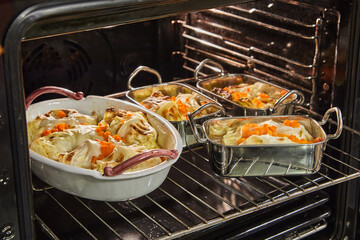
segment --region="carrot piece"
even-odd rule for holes
[[[122,139],[121,138],[119,135],[113,135],[112,137],[118,142]]]
[[[101,141],[100,144],[100,149],[101,153],[104,157],[102,158],[104,158],[110,155],[113,151],[115,147],[115,145],[113,143],[104,141]]]
[[[280,95],[282,96],[286,94],[288,92],[285,90],[281,90]]]
[[[283,124],[284,126],[288,126],[291,127],[296,128],[300,127],[300,123],[296,120],[285,120]]]
[[[96,156],[93,156],[91,160],[91,163],[95,164],[98,159]]]
[[[56,128],[53,128],[51,131],[51,133],[57,132],[60,131]]]
[[[130,117],[134,114],[129,113],[125,116],[128,117]]]
[[[60,123],[56,125],[55,128],[59,130],[57,131],[64,131],[64,130],[69,128],[68,125],[69,124],[64,123]]]
[[[98,125],[99,130],[103,131],[104,130],[107,128],[107,124],[102,124],[101,121]]]
[[[320,142],[324,140],[320,137],[318,137],[314,139],[313,142],[314,143]]]
[[[86,123],[81,123],[81,125],[89,125]]]
[[[50,134],[51,134],[51,130],[44,130],[41,135],[42,136],[46,136]]]
[[[99,136],[103,136],[104,135],[104,131],[100,131],[96,134]]]
[[[237,142],[237,145],[239,145],[247,139],[243,137],[244,138],[240,138]]]
[[[267,99],[270,98],[268,97],[270,96],[265,93],[261,92],[259,95],[259,97]]]
[[[237,101],[241,98],[243,98],[247,97],[247,93],[238,92],[234,92],[236,93],[233,93],[233,97],[235,101]]]
[[[174,95],[173,97],[172,95],[171,100],[175,102],[176,101],[176,97]]]
[[[60,110],[61,111],[57,112],[56,116],[60,118],[62,118],[66,116],[66,113],[64,111]]]
[[[108,141],[108,139],[111,134],[111,132],[106,131],[103,136],[105,139],[106,140]]]

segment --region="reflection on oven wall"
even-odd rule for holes
[[[110,29],[100,30],[24,42],[22,48],[23,69],[25,93],[27,95],[41,86],[52,85],[64,87],[76,91],[82,91],[87,95],[91,94],[104,95],[127,90],[127,81],[130,74],[139,66],[144,65],[159,70],[162,74],[164,80],[168,81],[173,78],[176,67],[171,64],[174,44],[170,19],[130,24]],[[140,74],[134,82],[134,86],[148,85],[158,81],[151,74]]]

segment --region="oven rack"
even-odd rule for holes
[[[231,69],[236,72],[247,72],[251,74],[255,74],[261,78],[268,79],[288,88],[301,90],[309,99],[311,107],[317,103],[319,92],[326,88],[327,99],[331,99],[331,92],[334,91],[335,74],[328,75],[326,80],[321,77],[325,67],[330,72],[336,72],[337,54],[340,15],[337,11],[295,1],[275,0],[270,3],[253,2],[202,11],[188,14],[183,19],[175,20],[171,23],[180,25],[184,31],[180,36],[183,40],[183,46],[180,52],[175,52],[183,55],[184,62],[183,68],[187,71],[193,72],[197,65],[205,58],[209,58],[226,65],[226,69]],[[308,15],[294,14],[286,14],[290,8],[293,12],[298,13],[306,11]],[[216,68],[206,65],[204,71],[216,70]],[[329,34],[330,30],[335,34]]]
[[[147,195],[137,199],[117,203],[94,201],[81,198],[64,193],[48,186],[35,178],[33,182],[34,196],[35,219],[41,226],[44,232],[52,239],[69,238],[62,230],[66,229],[77,239],[100,239],[104,238],[125,239],[129,237],[137,239],[171,239],[185,237],[191,234],[216,226],[227,223],[235,219],[328,187],[360,177],[360,171],[356,166],[360,163],[360,159],[328,143],[323,159],[320,171],[312,175],[296,177],[261,177],[239,178],[221,178],[214,175],[208,162],[207,153],[203,146],[196,145],[185,148],[178,161],[173,165],[166,180],[158,189]],[[359,132],[348,127],[344,127],[343,134],[359,137]],[[327,225],[325,223],[318,227],[314,226],[310,232],[315,232]],[[57,221],[66,225],[70,225],[61,230],[57,225]],[[125,93],[119,93],[109,97],[122,97]],[[55,215],[59,218],[55,221],[49,215],[49,210],[51,216]]]

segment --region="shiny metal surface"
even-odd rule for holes
[[[194,92],[200,96],[203,101],[214,103],[216,105],[222,107],[209,97],[201,93],[192,87],[188,85],[180,83],[164,83],[162,84],[157,84],[136,88],[132,88],[126,93],[126,97],[131,101],[135,103],[143,108],[146,108],[139,103],[150,96],[154,90],[160,90],[166,95],[171,96],[175,96],[180,93],[192,93]],[[179,132],[183,140],[184,146],[188,146],[185,144],[191,145],[197,142],[194,137],[188,120],[184,121],[170,121],[175,127]],[[207,120],[219,115],[218,111],[195,119],[197,124],[201,124]],[[135,70],[137,74],[140,71]],[[130,79],[132,80],[134,76]]]
[[[239,116],[252,116],[275,115],[287,115],[293,113],[294,106],[298,105],[302,105],[304,103],[305,97],[300,91],[296,90],[289,90],[272,83],[267,82],[263,80],[250,75],[244,74],[224,74],[223,69],[220,64],[214,61],[209,59],[205,59],[198,65],[194,72],[194,78],[198,81],[196,85],[200,90],[202,92],[211,97],[215,99],[224,106],[227,111],[228,115]],[[254,84],[255,82],[259,82],[266,83],[275,87],[282,90],[286,90],[288,92],[286,94],[277,100],[273,107],[265,109],[253,109],[244,107],[236,103],[218,95],[212,92],[213,87],[223,88],[227,86],[233,85],[237,85],[243,83]],[[220,74],[217,76],[201,79],[198,77],[200,70],[204,67],[206,63],[211,63],[216,65],[220,70]],[[289,102],[285,103],[283,102],[288,98],[292,96],[293,100]]]
[[[343,128],[341,112],[338,108],[331,108],[325,114],[321,122],[317,122],[311,118],[307,117],[286,115],[288,116],[271,116],[243,117],[231,117],[215,118],[204,122],[200,129],[203,137],[200,136],[198,130],[199,126],[192,121],[194,115],[206,108],[211,106],[211,104],[204,105],[189,116],[191,127],[198,142],[205,144],[209,153],[209,157],[210,163],[215,174],[225,177],[265,176],[277,176],[306,175],[315,173],[320,169],[321,161],[326,144],[329,139],[335,139],[339,137]],[[287,144],[255,145],[238,145],[230,146],[224,145],[210,136],[209,130],[212,125],[223,121],[227,122],[240,121],[244,123],[257,123],[272,120],[282,122],[287,119],[292,120],[296,120],[306,128],[310,134],[315,138],[319,137],[323,139],[321,142],[309,144]],[[321,126],[325,124],[329,119],[329,115],[335,111],[337,118],[337,128],[335,133],[327,135]]]

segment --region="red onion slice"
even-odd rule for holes
[[[70,90],[64,88],[53,86],[47,86],[39,88],[38,89],[34,91],[26,98],[25,103],[25,110],[27,110],[30,105],[33,101],[34,99],[41,95],[48,93],[55,93],[63,95],[76,100],[79,100],[84,98],[84,93],[82,92],[74,92]]]
[[[156,149],[154,150],[150,150],[146,152],[141,153],[130,158],[114,167],[105,167],[104,170],[104,176],[114,176],[118,175],[122,173],[128,169],[142,162],[151,158],[158,157],[169,157],[170,159],[174,159],[178,156],[178,152],[176,149],[170,150],[160,149]]]

